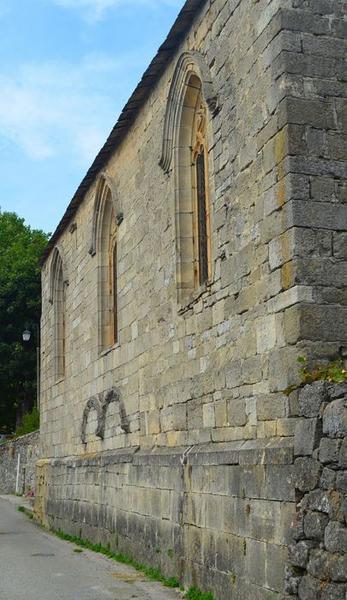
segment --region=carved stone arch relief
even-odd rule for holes
[[[102,424],[103,432],[104,434],[106,423],[106,419],[108,406],[112,403],[117,403],[119,407],[120,423],[121,428],[125,434],[130,432],[129,426],[129,422],[126,413],[123,401],[122,400],[118,391],[113,389],[106,393],[105,397],[102,403],[102,420],[103,418]]]
[[[83,412],[81,432],[81,439],[83,444],[87,443],[86,436],[86,429],[90,412],[94,410],[97,416],[97,426],[95,431],[95,435],[103,440],[103,430],[101,429],[102,419],[102,407],[98,397],[91,397],[88,401]]]
[[[112,403],[117,403],[119,407],[120,423],[120,427],[124,433],[129,433],[130,431],[129,421],[125,409],[124,404],[121,398],[119,391],[115,389],[111,389],[103,395],[95,396],[89,399],[83,412],[81,431],[81,441],[85,444],[87,443],[86,436],[86,430],[89,414],[92,410],[96,410],[97,420],[97,426],[95,432],[96,437],[98,437],[103,440],[105,433],[107,413],[108,406]]]
[[[168,97],[164,124],[162,150],[161,156],[159,164],[167,174],[170,171],[172,162],[174,145],[181,114],[183,101],[185,96],[186,88],[187,83],[192,74],[196,74],[201,81],[202,91],[203,96],[211,112],[212,116],[216,115],[218,111],[218,103],[217,96],[215,92],[209,68],[200,52],[196,51],[190,51],[182,54],[178,61],[174,72]]]
[[[62,267],[63,275],[63,281],[64,285],[68,285],[69,281],[67,271],[67,265],[64,252],[60,245],[56,245],[53,251],[50,265],[49,280],[49,302],[53,305],[54,297],[54,293],[56,286],[56,279],[59,272],[60,265]]]
[[[115,182],[107,173],[103,172],[100,175],[97,181],[93,212],[91,238],[89,253],[93,256],[97,253],[98,247],[98,242],[102,225],[103,216],[105,205],[110,196],[114,213],[118,226],[123,218],[123,214],[120,205]]]

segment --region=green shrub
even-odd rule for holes
[[[38,408],[34,407],[31,412],[24,414],[21,425],[17,427],[16,434],[17,436],[21,436],[35,431],[39,429],[40,422],[39,417],[39,413]]]
[[[338,358],[335,360],[328,363],[317,363],[310,367],[307,358],[303,356],[299,356],[297,360],[300,366],[299,371],[301,379],[300,383],[289,386],[284,392],[287,396],[288,395],[295,390],[300,388],[307,384],[317,381],[326,381],[330,383],[343,383],[347,382],[347,371],[344,366],[342,359]]]
[[[342,360],[338,359],[327,364],[316,364],[310,369],[308,366],[306,357],[300,356],[298,359],[298,363],[302,365],[299,371],[302,379],[301,383],[304,384],[311,383],[318,380],[323,380],[332,383],[343,383],[347,381],[347,372],[344,368]]]

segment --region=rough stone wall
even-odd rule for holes
[[[343,65],[346,42],[346,1],[332,0],[213,0],[206,2],[124,140],[105,167],[106,175],[113,183],[123,220],[118,229],[118,344],[100,354],[98,350],[97,257],[89,255],[96,184],[89,189],[71,224],[59,238],[66,276],[66,371],[64,379],[55,382],[53,368],[53,308],[49,301],[49,258],[43,268],[41,441],[43,461],[39,464],[38,512],[46,523],[98,540],[102,536],[113,545],[162,567],[169,575],[179,559],[186,583],[191,579],[223,600],[234,596],[244,600],[282,600],[287,537],[295,504],[294,484],[290,485],[294,431],[301,418],[293,401],[282,392],[298,379],[296,357],[305,353],[310,360],[335,356],[347,346],[346,317],[346,159],[343,148],[346,131],[346,78]],[[176,300],[175,172],[165,174],[158,164],[168,94],[177,59],[187,50],[199,50],[209,68],[220,110],[209,117],[211,178],[212,284],[181,311]],[[268,464],[263,453],[272,447],[274,464]],[[241,444],[237,460],[233,458],[233,445]],[[281,499],[272,494],[283,489]],[[107,402],[110,392],[117,401]],[[249,455],[255,463],[244,462]]]
[[[289,210],[291,227],[269,243],[269,268],[280,266],[283,280],[289,288],[296,285],[300,291],[300,301],[284,310],[286,348],[282,353],[290,355],[295,345],[312,358],[333,357],[342,345],[346,346],[347,214],[347,166],[346,137],[347,129],[346,110],[347,86],[346,75],[347,27],[346,14],[347,4],[345,0],[294,0],[279,12],[286,41],[273,64],[277,86],[284,92],[278,107],[277,118],[268,132],[269,140],[266,145],[276,155],[281,148],[286,147],[282,160],[277,162],[282,173],[274,200],[285,199],[284,211]],[[279,132],[275,130],[281,122],[285,125]],[[281,142],[281,137],[286,132],[286,140]]]
[[[293,435],[292,423],[288,418],[288,401],[281,391],[297,378],[296,355],[330,356],[338,352],[346,337],[343,283],[346,274],[345,239],[346,184],[343,179],[342,134],[345,127],[342,64],[344,20],[342,2],[254,1],[217,0],[207,5],[192,25],[191,31],[145,104],[141,115],[105,169],[117,189],[118,205],[125,218],[119,228],[119,342],[110,352],[98,353],[96,258],[89,255],[95,187],[90,188],[75,218],[76,226],[66,230],[59,242],[64,255],[69,284],[66,291],[66,378],[54,382],[52,350],[53,310],[48,300],[49,259],[43,268],[42,367],[42,428],[43,456],[82,455],[81,420],[88,399],[116,387],[121,396],[129,422],[129,434],[121,430],[117,406],[111,406],[103,442],[94,435],[95,423],[89,423],[87,452],[136,445],[167,446]],[[182,51],[197,48],[209,65],[221,112],[210,120],[215,189],[211,190],[212,210],[213,283],[182,315],[177,312],[175,270],[174,174],[165,175],[158,165],[166,101],[174,67]]]
[[[279,600],[284,597],[285,567],[288,561],[288,546],[291,534],[291,524],[295,511],[295,494],[292,480],[293,462],[293,450],[290,440],[253,440],[246,442],[232,442],[220,445],[210,444],[190,448],[158,449],[150,451],[122,450],[102,453],[95,456],[59,459],[39,463],[39,495],[36,506],[48,526],[110,546],[117,551],[132,555],[144,563],[157,566],[168,576],[178,576],[182,584],[187,587],[194,585],[213,592],[217,600],[236,598],[245,599]]]
[[[35,490],[36,472],[36,463],[39,457],[39,430],[0,445],[0,493],[5,494],[14,494],[16,491],[16,484],[18,461],[18,456],[20,453],[20,464],[18,486],[18,493],[22,494]]]
[[[297,512],[295,521],[294,536],[295,541],[290,547],[289,561],[291,566],[287,574],[287,592],[293,597],[302,600],[345,600],[347,593],[347,386],[337,385],[331,386],[321,382],[305,387],[293,400],[297,406],[297,414],[301,417],[296,428],[294,442],[295,462],[294,477],[297,499]]]

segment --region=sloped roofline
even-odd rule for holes
[[[71,200],[64,214],[46,247],[41,259],[41,265],[44,264],[59,238],[73,218],[83,200],[86,193],[110,158],[127,134],[144,104],[164,71],[166,66],[182,41],[193,21],[208,0],[186,0],[166,39],[159,49],[130,98],[123,109],[117,122],[105,143],[97,155]]]

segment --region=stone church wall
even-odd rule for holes
[[[238,588],[240,600],[283,599],[283,574],[287,559],[287,542],[296,499],[292,484],[294,434],[299,418],[284,390],[298,381],[297,356],[306,355],[310,364],[318,358],[329,359],[344,355],[347,344],[346,319],[346,165],[343,145],[346,132],[346,81],[343,64],[346,41],[345,2],[316,0],[213,0],[203,3],[192,24],[142,108],[139,116],[104,168],[108,179],[113,182],[118,210],[124,217],[118,228],[119,304],[119,342],[109,350],[98,352],[97,261],[90,253],[96,182],[86,192],[83,202],[59,239],[66,281],[66,376],[56,382],[53,369],[53,308],[49,301],[50,256],[43,265],[41,448],[37,509],[44,522],[77,534],[103,540],[161,567],[170,575],[185,561],[185,578],[213,591],[219,600],[226,600]],[[167,98],[176,63],[183,51],[199,51],[211,73],[219,110],[209,117],[213,275],[211,285],[183,307],[177,301],[176,277],[175,176],[159,167]]]
[[[341,51],[345,46],[341,3],[282,1],[218,0],[205,5],[153,91],[133,126],[105,169],[116,190],[117,205],[124,218],[118,229],[119,293],[119,343],[109,350],[99,353],[98,336],[97,258],[90,255],[95,185],[88,191],[72,222],[59,239],[66,273],[66,376],[56,382],[53,369],[53,308],[49,301],[50,258],[43,268],[42,358],[42,456],[60,457],[132,446],[177,446],[293,435],[293,423],[288,418],[288,401],[282,390],[297,380],[297,356],[304,353],[310,358],[336,356],[346,341],[346,311],[343,287],[346,281],[346,181],[343,177],[343,132],[346,125]],[[211,138],[212,237],[213,279],[211,285],[183,309],[177,303],[175,263],[174,173],[165,174],[158,164],[169,85],[178,56],[188,49],[199,49],[209,67],[220,109],[210,120]],[[99,406],[113,389],[121,401],[109,404],[102,438],[95,435],[97,410],[90,410],[84,440],[80,434],[86,404],[96,397]],[[326,60],[316,42],[320,37],[331,50]],[[127,426],[121,427],[125,413]]]

